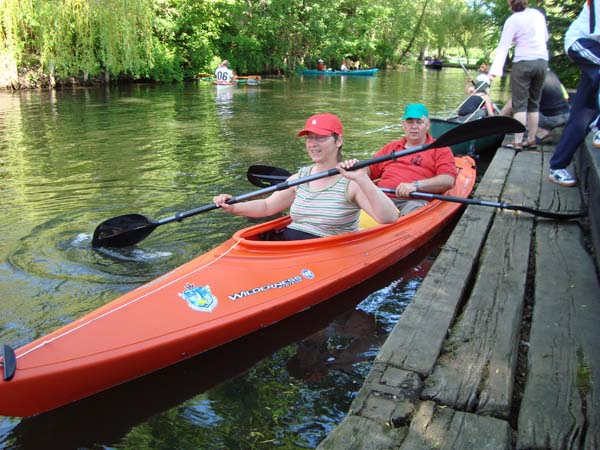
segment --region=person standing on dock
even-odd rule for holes
[[[515,45],[511,78],[511,89],[514,113],[514,118],[528,127],[528,138],[527,147],[536,148],[535,136],[537,132],[539,117],[539,104],[544,80],[546,75],[549,59],[547,46],[548,32],[545,18],[541,11],[528,7],[528,0],[507,0],[513,13],[506,21],[503,27],[501,38],[489,74],[491,82],[497,76],[502,76],[505,62],[511,45]],[[523,133],[516,133],[514,143],[505,146],[517,150],[523,150]]]
[[[569,98],[568,93],[557,76],[552,70],[548,69],[545,79],[540,100],[539,122],[538,131],[536,135],[536,141],[540,144],[551,143],[552,137],[551,130],[558,127],[564,126],[568,119],[570,111]],[[509,116],[513,116],[512,104],[512,100],[510,97],[501,110],[500,115]]]
[[[569,58],[578,65],[581,70],[580,80],[571,107],[571,113],[559,142],[550,161],[550,169],[549,180],[564,186],[571,187],[576,185],[576,179],[570,174],[566,168],[571,162],[575,153],[583,142],[588,132],[588,128],[593,122],[592,129],[596,131],[592,143],[595,148],[600,148],[600,132],[598,128],[600,124],[600,95],[599,91],[600,85],[600,0],[588,0],[584,5],[579,15],[570,26],[565,35],[564,46]]]
[[[454,186],[456,175],[456,169],[453,152],[449,147],[431,149],[369,166],[370,177],[374,180],[379,187],[395,189],[396,197],[393,202],[400,208],[400,214],[405,215],[427,204],[425,200],[410,199],[410,193],[417,191],[433,193],[443,193]],[[405,137],[387,144],[376,153],[374,157],[430,143],[435,139],[429,134],[429,113],[425,105],[418,103],[407,105],[403,118],[402,125],[405,133]]]

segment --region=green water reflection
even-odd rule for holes
[[[3,214],[0,226],[0,342],[18,346],[35,339],[208,250],[251,221],[214,211],[160,228],[135,249],[98,252],[90,250],[91,231],[103,220],[120,214],[138,213],[157,219],[209,203],[216,192],[239,194],[257,189],[246,182],[245,171],[252,164],[277,165],[292,171],[307,161],[302,141],[295,136],[308,116],[325,110],[340,115],[345,125],[345,155],[365,158],[401,134],[400,117],[406,103],[424,101],[436,117],[447,117],[464,98],[465,75],[460,70],[446,69],[439,71],[380,72],[376,77],[306,77],[266,80],[259,86],[219,87],[194,82],[169,86],[141,84],[55,91],[0,92],[0,200]],[[55,448],[186,449],[313,448],[345,414],[381,343],[414,293],[432,260],[429,248],[366,284],[298,317],[164,371],[40,417],[25,420],[0,418],[0,446],[7,449],[43,448],[54,435]],[[498,84],[492,88],[492,98],[501,103],[508,97],[505,87]]]

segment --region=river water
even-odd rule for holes
[[[339,114],[345,126],[344,156],[367,158],[385,143],[401,135],[400,117],[407,102],[425,102],[434,117],[450,116],[464,98],[465,73],[454,68],[437,71],[380,72],[374,77],[293,77],[286,79],[265,79],[260,86],[217,87],[199,82],[170,85],[137,84],[52,91],[0,92],[0,238],[0,341],[16,348],[67,323],[212,248],[252,220],[214,211],[161,227],[134,249],[94,251],[90,246],[92,230],[103,220],[122,214],[138,213],[157,219],[210,203],[216,192],[239,194],[259,189],[246,182],[246,169],[253,164],[276,165],[292,171],[308,161],[302,140],[295,136],[309,115],[325,111]],[[0,417],[0,448],[13,449],[216,449],[313,448],[343,418],[376,353],[421,282],[444,239],[443,235],[418,253],[358,287],[290,319],[178,365],[57,410],[29,419]],[[509,96],[507,86],[498,84],[492,88],[492,99],[501,103]]]

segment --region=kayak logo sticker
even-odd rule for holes
[[[273,289],[286,288],[301,282],[305,279],[314,279],[315,277],[314,273],[310,270],[306,269],[301,270],[301,275],[297,275],[284,280],[272,283],[242,291],[229,295],[228,296],[229,299],[235,301],[246,297]]]
[[[211,293],[209,285],[197,287],[190,283],[186,283],[185,289],[182,293],[178,293],[179,296],[185,300],[190,308],[197,311],[209,312],[213,311],[218,304],[218,299]]]
[[[313,279],[315,275],[314,274],[313,272],[307,269],[303,269],[301,272],[302,276],[307,279]]]

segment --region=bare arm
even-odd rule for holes
[[[486,110],[489,117],[490,116],[494,116],[495,114],[493,104],[489,96],[487,95],[484,96]]]
[[[411,192],[419,191],[433,193],[443,193],[454,186],[455,177],[447,174],[441,174],[428,179],[424,179],[411,183],[400,183],[396,189],[396,195],[399,197],[409,197]]]
[[[252,200],[240,203],[228,204],[225,202],[233,196],[226,194],[219,194],[213,198],[213,202],[224,211],[232,214],[255,218],[265,217],[273,215],[289,208],[293,202],[295,195],[295,188],[294,187],[272,193],[269,197],[262,199]],[[296,179],[298,175],[292,175],[288,180]]]
[[[365,211],[379,223],[393,223],[399,218],[399,212],[393,201],[376,186],[369,177],[368,170],[362,169],[351,171],[346,171],[345,168],[350,168],[358,161],[354,159],[340,163],[338,169],[342,175],[351,180],[349,187],[349,194],[354,201]]]

